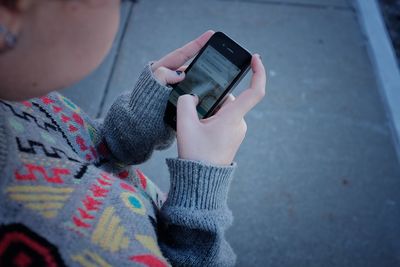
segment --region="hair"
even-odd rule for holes
[[[2,5],[11,10],[16,11],[16,1],[14,0],[0,0],[0,5]]]

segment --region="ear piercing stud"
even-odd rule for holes
[[[16,43],[17,39],[16,35],[15,35],[11,32],[4,26],[0,24],[0,35],[2,35],[4,36],[4,40],[5,42],[6,48],[10,49],[14,47]]]

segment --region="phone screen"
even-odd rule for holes
[[[187,73],[185,79],[174,87],[169,100],[171,102],[176,106],[177,102],[179,96],[185,94],[196,94],[199,98],[199,103],[197,107],[197,111],[202,119],[221,96],[229,85],[239,73],[240,69],[209,44]]]

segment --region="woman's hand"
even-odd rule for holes
[[[183,80],[185,76],[184,71],[186,68],[185,63],[195,56],[206,43],[214,33],[214,31],[210,30],[201,35],[196,39],[179,48],[165,56],[151,65],[152,70],[155,77],[161,85],[173,84],[177,83]]]
[[[231,95],[216,114],[206,119],[199,120],[196,108],[198,101],[197,97],[189,95],[183,95],[179,97],[177,111],[177,132],[178,152],[179,158],[185,159],[196,160],[217,165],[230,165],[232,162],[238,149],[244,138],[247,128],[244,118],[245,114],[253,108],[265,95],[266,77],[265,70],[259,55],[253,55],[251,63],[253,74],[250,87],[241,93],[236,99]]]
[[[253,75],[250,87],[239,95],[236,99],[231,95],[229,97],[217,113],[208,119],[199,120],[196,109],[198,98],[190,95],[184,95],[178,98],[177,119],[177,130],[178,152],[179,157],[184,159],[197,160],[218,165],[227,165],[231,164],[240,145],[244,138],[247,128],[244,118],[245,114],[250,110],[264,97],[265,93],[266,76],[264,67],[258,55],[253,55],[251,66],[253,71]],[[172,52],[152,64],[152,70],[156,78],[162,85],[173,84],[180,82],[185,78],[183,65],[197,54],[215,32],[210,29],[194,40]],[[182,71],[180,74],[175,71]]]

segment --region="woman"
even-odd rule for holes
[[[133,172],[131,166],[147,160],[154,149],[164,149],[172,143],[175,133],[162,120],[170,90],[167,85],[184,80],[183,64],[196,54],[212,35],[214,31],[208,31],[193,41],[145,67],[136,85],[113,104],[104,121],[92,120],[73,103],[54,91],[70,85],[84,78],[99,65],[109,50],[118,28],[120,2],[116,0],[0,0],[0,168],[2,176],[0,180],[0,266],[55,266],[62,265],[93,266],[119,266],[144,264],[150,266],[229,266],[234,264],[235,256],[224,236],[225,229],[231,224],[232,216],[226,203],[229,186],[236,164],[232,161],[246,133],[245,114],[261,100],[265,93],[265,70],[258,55],[253,56],[251,64],[253,75],[250,87],[236,98],[232,96],[214,116],[204,120],[198,120],[196,109],[198,98],[188,95],[181,96],[178,101],[177,114],[177,127],[178,159],[167,159],[172,187],[165,198],[153,183],[139,171]]]

